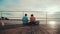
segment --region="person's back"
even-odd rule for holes
[[[35,22],[35,17],[31,16],[33,17],[30,17],[30,22]]]
[[[38,25],[39,23],[40,22],[36,21],[36,18],[32,15],[34,14],[31,14],[30,21],[30,25]]]
[[[34,16],[33,17],[33,13],[30,18],[30,22],[35,22],[36,20]]]
[[[28,21],[28,17],[26,16],[25,15],[22,19],[23,23],[27,23]]]
[[[28,18],[26,13],[25,16],[23,16],[22,20],[23,24],[28,23]]]

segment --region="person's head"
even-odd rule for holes
[[[33,14],[30,15],[33,16]]]
[[[27,16],[27,14],[24,15]]]

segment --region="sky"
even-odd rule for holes
[[[60,12],[60,0],[0,0],[0,14],[1,14],[1,11],[40,11],[40,13],[39,12],[36,14],[36,13],[35,14],[37,16],[37,14],[38,14],[39,17],[39,14],[41,15],[43,13],[43,17],[46,17],[46,16],[44,16],[44,14],[46,15],[45,13],[46,13],[46,12],[44,13],[44,11],[47,11],[48,12],[48,14],[53,14],[57,12],[59,13]],[[22,12],[19,13],[19,12],[5,12],[3,13],[3,16],[7,16],[8,18],[10,16],[16,17],[17,16],[17,17],[23,16]],[[33,14],[34,12],[32,12]],[[50,15],[47,15],[50,16]],[[42,12],[41,11],[42,11]],[[31,12],[30,13],[31,13]],[[15,14],[14,13],[15,13]],[[29,13],[28,13],[29,14]],[[1,15],[0,15],[1,16]],[[52,16],[51,16],[52,17]]]
[[[60,0],[0,0],[0,11],[55,11],[53,10],[57,11],[60,11],[59,8],[60,10]]]

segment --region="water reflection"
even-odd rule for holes
[[[60,24],[60,11],[56,11],[55,12],[54,11],[50,13],[53,13],[53,14],[50,14],[49,12],[47,13],[47,21],[48,21],[48,23],[50,23],[50,24],[54,24],[54,22],[55,22],[55,24]],[[55,21],[53,22],[53,21]],[[51,22],[52,21],[52,22]],[[53,22],[53,23],[52,22]]]
[[[49,24],[51,28],[55,28],[56,22],[57,21],[48,21],[48,25]]]
[[[54,21],[49,21],[49,24],[53,25],[57,23]]]

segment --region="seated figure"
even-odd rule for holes
[[[33,14],[31,14],[30,21],[30,25],[38,25],[39,23],[40,22],[36,21],[36,19]]]
[[[28,18],[26,13],[25,16],[24,15],[22,19],[23,25],[27,25],[28,23]]]

